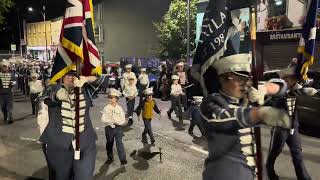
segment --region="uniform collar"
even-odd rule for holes
[[[220,94],[226,99],[228,103],[235,104],[239,104],[240,103],[240,99],[233,97],[228,95],[222,91],[220,91]]]

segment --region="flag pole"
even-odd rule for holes
[[[80,109],[79,103],[80,101],[80,89],[79,87],[75,87],[75,97],[76,95],[75,110],[76,113],[75,118],[75,150],[74,159],[76,160],[80,160],[80,140],[79,135],[80,137],[79,128],[79,123],[80,113],[79,115]],[[79,78],[81,73],[80,60],[77,60],[76,62],[76,66],[77,78]]]
[[[256,54],[256,26],[256,8],[253,4],[250,8],[250,34],[252,47],[251,50],[252,55],[253,79],[253,86],[258,89],[258,78],[261,77],[258,73],[263,70],[263,66],[262,63],[258,64]],[[261,144],[261,131],[260,127],[255,127],[254,132],[255,132],[256,150],[256,158],[257,174],[258,180],[263,180],[263,160]],[[262,70],[260,66],[262,65]]]

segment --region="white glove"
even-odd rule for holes
[[[57,91],[56,96],[57,100],[64,101],[68,101],[68,94],[69,94],[67,90],[65,88],[61,88]]]
[[[303,86],[297,83],[296,83],[293,88],[295,90],[297,90],[303,88]]]
[[[249,90],[248,95],[249,101],[253,103],[256,102],[260,105],[263,105],[264,103],[264,99],[267,92],[267,91],[264,85],[259,85],[258,88],[258,90],[252,87]]]
[[[11,81],[11,85],[13,86],[16,85],[16,81]]]
[[[72,146],[75,151],[76,149],[76,143],[75,138],[72,142]]]
[[[84,84],[88,82],[88,78],[84,76],[80,76],[80,81],[78,78],[74,77],[74,87],[79,87],[79,88],[83,87]]]
[[[290,119],[288,115],[285,111],[282,111],[282,110],[267,106],[263,106],[258,109],[258,112],[259,116],[265,124],[270,125],[268,126],[287,128],[285,129],[289,129],[291,128],[291,124]]]
[[[307,88],[303,88],[303,92],[307,94],[308,96],[312,96],[318,93],[318,91],[314,88],[309,87]]]

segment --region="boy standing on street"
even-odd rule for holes
[[[112,163],[114,159],[113,158],[113,148],[114,140],[116,141],[116,145],[121,165],[127,164],[126,156],[124,146],[122,141],[123,133],[121,129],[121,126],[125,124],[125,114],[121,106],[119,104],[118,106],[119,97],[121,96],[121,92],[117,90],[112,88],[108,97],[109,101],[108,105],[104,107],[102,116],[101,120],[106,124],[105,129],[106,141],[107,139],[106,148],[108,158],[107,163]]]
[[[135,82],[135,75],[128,77],[129,83],[129,84],[124,87],[123,94],[126,98],[127,109],[127,113],[129,117],[128,124],[130,127],[133,123],[133,114],[135,103],[135,98],[138,94],[138,93]]]
[[[41,80],[38,80],[39,75],[37,73],[33,72],[32,74],[31,72],[31,81],[29,83],[30,93],[30,97],[32,108],[32,115],[33,115],[37,114],[38,110],[38,102],[37,104],[36,100],[41,92],[45,89],[44,88]]]
[[[177,116],[179,119],[179,123],[183,124],[182,114],[181,99],[181,95],[184,95],[181,85],[178,82],[180,77],[177,75],[172,75],[173,84],[171,86],[171,93],[170,91],[171,97],[171,107],[167,113],[168,116],[171,120],[171,114],[174,110],[175,111]]]
[[[153,111],[155,111],[160,117],[161,119],[161,112],[158,107],[154,99],[153,98],[153,89],[151,88],[149,88],[144,91],[145,97],[145,99],[141,101],[136,111],[138,117],[140,120],[140,115],[142,111],[142,116],[144,123],[145,127],[143,132],[142,135],[142,142],[143,144],[147,144],[148,143],[147,134],[149,135],[151,142],[151,143],[153,146],[155,142],[151,126],[151,121],[153,117]]]
[[[193,136],[194,135],[193,132],[195,126],[199,126],[198,127],[200,131],[202,136],[201,136],[202,138],[204,134],[204,130],[202,125],[201,124],[201,117],[199,109],[202,102],[203,96],[193,96],[193,100],[189,109],[189,113],[191,118],[190,127],[189,125],[188,133]]]
[[[147,73],[146,72],[146,68],[142,68],[141,71],[141,72],[138,78],[139,82],[139,93],[140,99],[139,103],[141,102],[143,98],[144,90],[146,90],[149,86],[149,78]]]

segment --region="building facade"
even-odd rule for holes
[[[162,16],[169,10],[170,0],[120,0],[106,0],[94,5],[95,15],[95,23],[96,43],[101,55],[103,62],[117,62],[124,57],[139,57],[144,58],[157,57],[157,51],[159,47],[159,41],[157,37],[156,29],[154,28],[153,23],[161,20]]]
[[[45,22],[41,22],[27,23],[26,27],[27,43],[27,54],[35,59],[44,60],[46,59],[46,52],[45,54],[46,46],[46,40],[48,45],[52,44],[51,43],[51,24],[50,20]],[[49,51],[48,54],[50,54]]]
[[[261,47],[260,53],[262,54],[263,60],[266,66],[265,67],[270,70],[279,69],[283,68],[288,66],[292,59],[298,55],[297,50],[302,31],[302,27],[305,16],[304,12],[305,8],[304,0],[277,0],[269,2],[267,0],[265,4],[261,3],[258,9],[259,10],[257,19],[258,25],[257,40]],[[317,33],[315,52],[315,63],[309,68],[315,70],[320,70],[320,60],[319,62],[320,54],[319,50],[320,46],[320,38],[319,29]],[[319,13],[318,18],[319,20]]]
[[[156,58],[159,47],[159,41],[157,37],[156,29],[154,28],[153,23],[161,20],[162,16],[169,10],[170,0],[133,0],[105,0],[103,1],[98,1],[94,4],[95,34],[95,40],[101,56],[102,62],[119,62],[121,58],[130,58],[134,57],[139,58]],[[28,51],[33,57],[41,60],[45,60],[45,43],[44,22],[38,22],[36,23],[27,23],[27,47]],[[59,42],[59,37],[63,18],[58,19],[47,22],[47,34],[48,54],[50,54],[50,58],[52,58]]]

